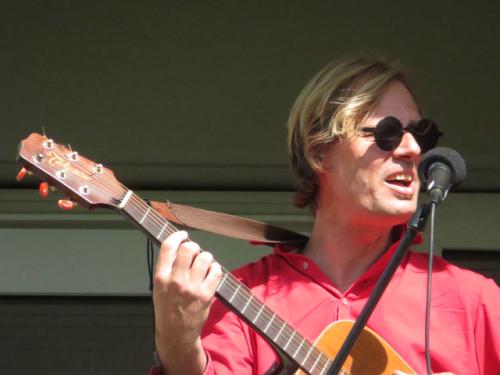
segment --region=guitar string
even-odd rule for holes
[[[73,162],[73,166],[78,166],[80,171],[84,171],[88,175],[93,176],[94,181],[101,184],[94,185],[92,189],[102,193],[107,193],[111,192],[113,196],[117,193],[123,196],[128,189],[123,184],[119,183],[119,188],[118,189],[110,183],[105,168],[103,173],[96,173],[93,169],[88,167],[88,161],[82,157],[81,159],[75,160],[69,159],[69,162]],[[167,221],[163,221],[161,217],[156,217],[153,210],[153,215],[150,215],[150,221],[153,225],[158,224],[162,225],[162,230],[168,234],[170,234],[178,230]],[[143,213],[145,207],[149,208],[145,203],[133,194],[130,201],[132,203],[132,207],[139,206],[137,207],[144,216],[149,212]],[[63,151],[58,153],[57,149],[53,152],[58,156],[60,160],[65,160],[65,154],[67,155],[68,151],[60,147]],[[78,174],[73,174],[74,178],[73,179],[82,184],[86,184],[88,182]],[[133,203],[134,199],[138,203],[134,206]],[[227,282],[231,282],[230,278]],[[115,199],[119,199],[115,197]]]
[[[319,363],[324,365],[328,358],[312,344],[293,329],[282,319],[271,311],[265,305],[262,309],[262,303],[257,300],[260,304],[252,303],[255,298],[248,290],[249,298],[243,298],[243,302],[247,302],[250,297],[252,301],[249,305],[262,313],[258,316],[267,316],[268,322],[270,318],[277,321],[276,317],[278,317],[284,327],[281,331],[287,334],[288,336],[293,335],[288,346],[293,342],[301,348],[306,342],[312,350],[305,358],[317,359],[318,356],[321,356]],[[117,190],[112,188],[102,180],[107,178],[106,174],[95,173],[90,169],[86,168],[85,164],[79,163],[87,173],[93,174],[94,178],[100,181],[105,190],[97,188],[102,192],[106,191],[123,194],[128,190],[123,184],[119,183],[122,189]],[[154,224],[159,224],[166,228],[161,230],[170,234],[178,230],[175,227],[154,211],[156,210],[151,210],[153,215],[150,221]],[[134,194],[130,197],[139,204],[131,207],[139,209],[139,212],[144,212],[144,208],[149,209],[150,207],[144,201]],[[237,285],[243,285],[236,280],[232,280],[232,274],[225,270],[224,271],[228,274],[230,285],[235,292]],[[146,211],[144,215],[148,215],[148,211]],[[76,175],[77,179],[84,180],[80,178]],[[268,309],[271,312],[268,315]]]
[[[288,345],[293,342],[301,349],[305,342],[311,350],[304,358],[310,361],[314,359],[313,365],[317,361],[323,370],[327,363],[331,361],[322,351],[303,337],[295,330],[288,325],[283,319],[274,313],[266,306],[252,295],[250,291],[246,290],[249,297],[244,297],[243,302],[247,301],[251,298],[250,306],[262,312],[259,316],[267,316],[267,320],[272,319],[277,322],[282,321],[278,326],[285,326],[279,331],[286,333],[289,337],[293,335]],[[154,210],[150,210],[153,216],[149,220],[154,225],[158,224],[162,226],[162,231],[171,234],[179,230],[167,221]],[[143,213],[144,217],[149,214],[145,209],[150,209],[150,206],[136,195],[132,193],[130,203],[134,200],[138,203],[131,208],[138,209],[140,213]],[[229,283],[232,289],[236,292],[238,285],[247,288],[242,284],[237,280],[233,279],[234,277],[228,270],[223,269],[229,277]],[[103,187],[109,192],[124,194],[129,189],[120,183],[122,189],[118,191],[109,187],[104,181],[101,181]],[[99,180],[108,177],[104,174],[93,174]],[[269,334],[266,329],[264,333]],[[257,303],[252,303],[254,299]],[[87,170],[88,173],[93,170]]]
[[[331,360],[318,348],[289,325],[286,321],[276,314],[255,297],[246,286],[234,278],[232,274],[223,267],[222,268],[224,273],[228,275],[225,279],[234,292],[239,302],[243,304],[250,299],[248,308],[254,309],[254,312],[260,312],[259,317],[267,318],[267,322],[273,320],[275,330],[279,329],[278,334],[274,341],[284,333],[292,340],[286,345],[294,344],[297,349],[297,353],[306,349],[311,349],[310,353],[303,359],[307,359],[311,358],[318,361],[322,368]],[[106,169],[103,169],[103,173],[95,172],[92,168],[88,168],[80,159],[74,160],[68,159],[70,162],[78,164],[82,170],[101,183],[101,186],[95,187],[98,192],[124,195],[129,189],[119,181],[115,179],[118,184],[119,188],[114,187],[105,181],[110,178],[105,173]],[[152,208],[147,203],[135,194],[133,193],[129,202],[137,202],[131,207],[138,209],[140,213],[145,212],[144,216],[152,214],[150,220],[153,226],[158,225],[158,229],[169,234],[179,231],[173,225],[166,220],[153,209],[148,212],[143,210]],[[76,177],[77,182],[87,185],[87,181],[76,174],[71,174]],[[238,295],[238,285],[248,296],[246,298],[243,294]],[[265,334],[271,336],[266,328]],[[64,159],[64,154],[58,156]],[[80,157],[91,163],[90,160]],[[267,329],[273,327],[272,323]]]
[[[292,338],[289,344],[294,344],[295,348],[305,348],[300,351],[304,351],[307,353],[311,348],[311,351],[307,357],[316,360],[318,356],[326,357],[323,359],[325,360],[317,361],[324,365],[328,359],[322,352],[317,349],[315,345],[314,345],[292,328],[280,317],[273,312],[253,295],[251,293],[243,284],[236,280],[233,280],[233,275],[226,270],[224,272],[228,274],[230,286],[241,307],[250,300],[250,302],[247,309],[252,309],[255,317],[261,310],[259,317],[262,316],[268,323],[272,318],[277,324],[273,327],[275,331],[274,333],[279,333],[281,326],[285,326],[281,332]],[[141,207],[132,207],[138,209],[141,214],[144,212],[144,208],[148,208],[150,207],[143,203]],[[238,285],[248,296],[244,296],[241,292],[238,295]],[[266,335],[273,337],[271,333],[267,330],[263,330]],[[160,222],[164,222],[164,218],[159,215],[158,220]],[[154,210],[150,212],[154,215],[158,215]],[[135,200],[140,204],[143,202],[139,199]],[[281,325],[278,320],[281,320]]]
[[[306,343],[312,349],[306,358],[321,356],[319,362],[325,364],[323,357],[328,361],[328,358],[312,344],[293,329],[282,319],[259,301],[248,291],[246,291],[250,298],[243,298],[243,302],[247,301],[251,298],[249,305],[253,308],[257,308],[261,312],[259,316],[267,316],[268,321],[277,318],[282,321],[283,329],[280,329],[278,337],[283,332],[287,333],[292,339],[287,345],[295,341],[296,345],[300,348]],[[101,184],[104,189],[97,187],[97,191],[124,194],[129,190],[121,183],[115,179],[118,182],[120,189],[114,188],[104,181],[108,178],[105,173],[105,168],[103,173],[97,173],[91,168],[89,169],[82,161],[69,159],[70,162],[76,163],[88,174],[96,180],[100,180]],[[167,231],[170,235],[178,230],[176,228],[153,210],[149,210],[154,214],[150,220],[153,225],[158,224],[162,224],[162,231]],[[139,209],[141,213],[144,212],[144,208],[151,209],[144,201],[134,194],[130,197],[137,202],[136,206],[131,207]],[[225,280],[229,280],[229,285],[237,292],[237,285],[246,287],[238,281],[233,279],[233,275],[225,269],[222,270],[230,277]],[[86,183],[85,179],[76,174],[76,180],[81,182]],[[144,217],[148,215],[148,211],[146,211]],[[253,303],[254,300],[261,304]],[[64,159],[64,155],[58,156]],[[268,310],[272,314],[268,315]],[[294,338],[300,336],[296,339]]]
[[[329,360],[329,358],[313,344],[291,327],[278,315],[273,312],[252,294],[242,283],[237,280],[233,280],[234,276],[229,272],[223,268],[229,277],[225,279],[229,284],[231,290],[236,295],[234,296],[240,307],[250,300],[246,311],[252,310],[255,317],[261,311],[259,318],[262,316],[268,322],[272,319],[273,323],[263,332],[271,338],[273,334],[281,333],[278,337],[282,337],[285,333],[285,339],[292,337],[288,345],[293,345],[297,348],[301,348],[297,353],[306,352],[306,354],[303,358],[307,358],[307,362],[315,363],[317,358],[319,365],[325,367]],[[140,210],[138,211],[141,213],[145,212],[139,207],[132,207]],[[272,333],[269,327],[275,331]],[[248,296],[243,295],[244,291]],[[164,221],[163,217],[158,217]],[[136,200],[140,203],[140,199]],[[281,329],[282,325],[285,328]],[[145,205],[143,207],[150,207]],[[309,349],[311,350],[308,355]],[[238,285],[240,288],[238,291]]]

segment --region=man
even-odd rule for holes
[[[440,133],[432,121],[424,120],[407,76],[396,63],[382,59],[356,58],[330,64],[311,79],[297,99],[289,118],[289,143],[292,165],[298,181],[297,206],[311,208],[315,219],[310,238],[305,247],[294,251],[278,246],[272,254],[233,273],[261,300],[305,336],[314,341],[329,324],[338,320],[356,320],[381,273],[394,251],[405,224],[416,209],[419,186],[417,168],[421,154],[436,145]],[[154,296],[157,352],[164,372],[170,374],[263,374],[277,363],[275,351],[267,342],[218,300],[211,301],[222,276],[221,268],[206,251],[200,253],[198,244],[188,241],[186,232],[178,232],[169,237],[161,247],[154,280]],[[432,369],[436,372],[448,371],[459,374],[492,374],[500,368],[498,330],[500,315],[493,307],[499,296],[498,287],[491,281],[471,272],[456,268],[437,258],[433,275],[432,313],[430,326]],[[424,352],[425,300],[427,256],[410,252],[399,267],[368,323],[369,327],[378,334],[418,373],[426,372]]]

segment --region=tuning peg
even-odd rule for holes
[[[47,182],[42,182],[39,187],[39,193],[42,198],[47,198],[49,193],[49,186]]]
[[[16,176],[16,180],[19,181],[23,180],[26,175],[27,173],[28,175],[28,170],[25,167],[21,168],[21,169]]]
[[[62,200],[58,200],[58,207],[64,210],[70,210],[77,206],[77,203],[75,202],[74,201],[61,199]]]

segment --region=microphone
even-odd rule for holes
[[[418,172],[422,186],[426,186],[429,199],[437,205],[445,199],[450,188],[455,185],[458,185],[464,181],[466,176],[466,165],[462,156],[456,151],[450,148],[442,147],[437,147],[425,153],[422,157],[419,165]]]

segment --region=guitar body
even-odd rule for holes
[[[345,362],[343,366],[344,373],[355,375],[373,375],[377,374],[392,375],[394,371],[398,370],[410,374],[415,374],[415,371],[403,360],[385,340],[369,328],[365,327]],[[315,346],[333,359],[353,326],[355,322],[344,320],[333,323],[326,328],[316,340]],[[294,375],[307,375],[302,370],[298,370]]]

